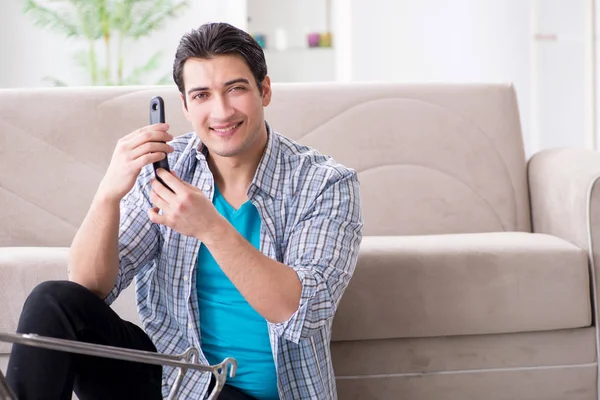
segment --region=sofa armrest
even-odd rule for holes
[[[534,155],[528,163],[528,174],[531,202],[532,228],[534,233],[543,233],[559,237],[570,242],[587,251],[594,247],[599,249],[600,243],[600,186],[596,183],[600,175],[600,153],[589,150],[572,148],[570,149],[554,149],[542,151]],[[590,241],[591,235],[596,241]]]
[[[60,247],[0,247],[0,332],[15,332],[20,314],[24,303],[29,294],[39,283],[49,280],[58,280],[67,279],[68,248]],[[0,354],[9,352],[10,344],[0,342]]]
[[[600,288],[600,194],[600,153],[590,150],[569,148],[571,149],[552,149],[539,152],[531,158],[528,164],[528,176],[531,200],[532,227],[534,232],[552,235],[568,241],[585,250],[589,258],[590,278],[592,289],[594,325],[598,320],[598,288]]]

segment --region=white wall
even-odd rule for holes
[[[585,0],[534,0],[532,26],[534,32],[540,35],[532,49],[532,73],[531,77],[532,115],[531,135],[534,141],[534,146],[541,149],[555,147],[582,147],[586,145],[586,85],[585,52],[586,41]]]
[[[321,33],[331,31],[331,17],[328,12],[329,0],[248,0],[248,31],[252,34],[260,33],[266,36],[265,56],[267,61],[268,71],[273,82],[324,81],[335,81],[335,51],[330,48],[309,48],[307,37],[308,33],[317,32]],[[277,34],[278,30],[282,35],[286,45],[284,49],[277,49]]]
[[[66,47],[74,47],[74,43],[47,33],[33,26],[22,14],[22,1],[4,1],[0,15],[0,88],[5,87],[36,86],[43,85],[42,78],[48,76],[65,77],[77,74],[69,69],[70,59],[63,49]]]
[[[0,87],[19,87],[48,86],[52,84],[43,81],[44,77],[51,76],[65,81],[72,85],[84,84],[88,81],[86,75],[72,64],[72,55],[74,51],[84,48],[85,44],[73,39],[67,39],[34,26],[30,18],[22,13],[21,0],[2,1],[2,8],[0,14]],[[163,30],[143,39],[125,50],[131,66],[138,66],[146,61],[151,54],[158,49],[164,49],[164,54],[157,77],[170,72],[176,47],[182,34],[206,22],[213,21],[225,21],[246,30],[246,0],[190,0],[191,6],[178,20],[169,20]],[[102,56],[102,49],[98,47],[97,52]]]
[[[513,82],[516,88],[527,154],[551,147],[582,147],[592,144],[585,131],[590,122],[592,108],[586,101],[592,82],[586,79],[586,46],[589,39],[586,35],[586,5],[591,0],[397,0],[392,2],[385,0],[337,0],[337,8],[351,3],[351,9],[339,24],[348,32],[351,39],[344,38],[342,52],[338,52],[338,80],[351,80],[419,82]],[[600,24],[600,4],[596,4],[596,24]],[[596,75],[600,76],[600,63],[596,62]],[[596,90],[600,93],[600,80],[596,77]],[[541,34],[543,39],[535,39],[535,34]],[[596,112],[600,112],[599,101]]]
[[[308,45],[306,35],[311,32],[323,32],[329,28],[326,9],[327,4],[326,0],[248,0],[248,26],[249,32],[253,34],[259,32],[267,35],[267,48],[272,48],[275,31],[279,29],[285,30],[289,47],[294,48],[304,48]]]
[[[170,72],[175,49],[182,34],[204,22],[221,20],[230,22],[252,33],[263,30],[272,40],[275,28],[287,29],[289,50],[284,52],[265,50],[272,81],[308,81],[339,80],[421,82],[513,82],[516,87],[527,154],[550,146],[585,146],[586,109],[585,50],[585,0],[317,0],[191,0],[192,6],[180,20],[170,22],[164,30],[128,49],[128,53],[137,64],[144,62],[156,47],[164,49],[160,76]],[[20,11],[20,0],[3,1],[0,19],[0,88],[48,85],[41,80],[45,76],[53,76],[75,84],[85,83],[85,76],[71,64],[71,53],[82,45],[36,28]],[[325,9],[328,2],[332,4],[331,20],[335,50],[304,48],[306,31],[329,29]],[[550,34],[551,40],[533,40],[534,33]]]
[[[455,0],[451,1],[431,0],[398,0],[394,1],[382,0],[352,0],[352,22],[351,79],[372,81],[427,82],[514,82],[517,92],[523,128],[526,135],[526,148],[530,147],[529,127],[530,113],[530,6],[527,0]]]

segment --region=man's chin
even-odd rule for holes
[[[220,157],[233,157],[238,156],[243,153],[243,149],[239,146],[218,146],[210,147],[212,146],[207,146],[209,150],[209,153],[216,155]]]

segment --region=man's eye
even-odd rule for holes
[[[204,99],[208,97],[208,94],[206,93],[199,93],[195,95],[194,94],[193,99]]]
[[[246,90],[246,88],[242,86],[236,86],[231,89],[231,91],[242,91]]]

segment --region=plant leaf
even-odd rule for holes
[[[101,6],[100,1],[94,0],[69,0],[75,8],[80,28],[84,37],[90,40],[96,40],[102,37],[102,22],[99,16]]]
[[[47,28],[66,35],[68,37],[74,37],[81,36],[81,33],[77,26],[71,22],[75,19],[71,13],[63,9],[57,10],[42,6],[32,0],[26,0],[25,5],[23,10],[25,14],[29,14],[32,18],[36,26],[43,28]]]
[[[188,8],[189,4],[187,0],[179,1],[175,4],[170,0],[155,0],[154,5],[147,7],[139,7],[133,11],[133,15],[141,15],[141,17],[133,20],[130,32],[130,36],[136,39],[151,34],[152,32],[162,28],[167,19],[178,16],[183,11]]]
[[[135,68],[131,72],[123,81],[123,85],[136,85],[145,83],[147,82],[142,82],[142,78],[146,75],[152,72],[158,68],[160,60],[162,56],[162,51],[158,51],[151,56],[148,60],[145,65]]]
[[[86,70],[87,71],[89,71],[90,67],[91,67],[90,62],[89,50],[78,50],[73,54],[72,58],[74,62],[77,66]]]
[[[173,80],[173,76],[171,72],[167,73],[158,80],[156,84],[159,85],[171,85],[174,83]]]
[[[54,86],[59,87],[63,87],[68,86],[65,82],[60,80],[56,78],[50,77],[45,77],[41,80],[51,82]]]

